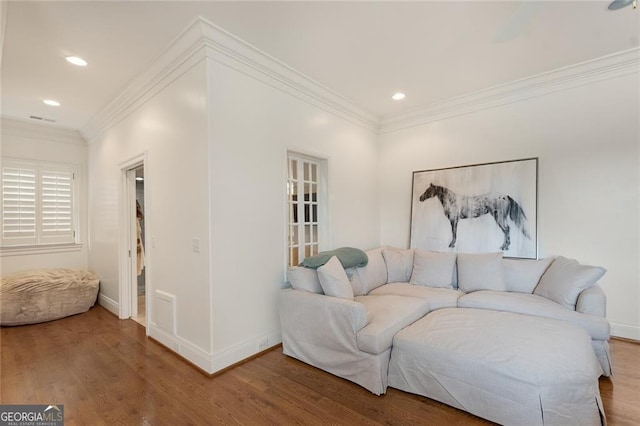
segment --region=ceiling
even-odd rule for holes
[[[640,42],[640,9],[607,10],[608,1],[476,1],[374,2],[288,2],[84,1],[8,2],[1,72],[2,116],[28,120],[31,115],[54,119],[57,126],[78,130],[120,93],[130,80],[155,58],[198,14],[339,94],[360,108],[380,118],[407,112],[450,98],[639,46]],[[64,60],[66,55],[81,56],[90,63],[86,68],[75,67]],[[389,99],[395,91],[405,91],[407,98],[399,102]],[[61,107],[49,107],[41,103],[49,98],[61,101]]]

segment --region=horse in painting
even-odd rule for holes
[[[525,227],[526,215],[518,203],[508,195],[496,195],[488,194],[476,196],[468,196],[457,194],[445,187],[431,184],[420,197],[418,201],[423,202],[434,197],[438,198],[443,207],[444,213],[451,225],[452,237],[449,247],[453,248],[456,243],[458,222],[462,219],[477,218],[489,213],[504,234],[504,242],[500,249],[505,251],[509,249],[510,243],[510,232],[509,219],[518,227],[526,238],[531,239]]]

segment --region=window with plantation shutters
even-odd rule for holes
[[[22,162],[2,159],[2,247],[32,246],[76,243],[76,183],[75,178],[77,173],[74,166],[56,165],[41,163]]]

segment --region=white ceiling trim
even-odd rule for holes
[[[257,48],[236,37],[204,19],[200,18],[202,24],[207,48],[207,57],[261,81],[284,92],[342,118],[373,131],[377,133],[380,118],[358,107],[337,93],[317,82]]]
[[[160,55],[155,58],[147,68],[142,71],[128,83],[118,96],[104,107],[86,124],[80,129],[80,133],[84,136],[88,143],[92,142],[99,136],[108,130],[154,96],[177,78],[204,58],[203,41],[198,18],[175,39],[169,45]]]
[[[1,121],[1,132],[3,137],[11,135],[25,139],[39,140],[39,141],[63,143],[75,145],[84,145],[87,143],[77,131],[29,122],[27,121],[3,117]]]
[[[379,134],[384,134],[449,118],[479,111],[528,99],[604,80],[640,72],[640,48],[633,48],[592,60],[561,68],[465,95],[453,98],[407,113],[384,117],[380,124]]]
[[[178,77],[206,57],[222,63],[327,111],[377,133],[380,119],[354,105],[339,95],[258,49],[209,22],[202,17],[198,17],[144,70],[130,81],[117,97],[97,113],[80,131],[89,143],[94,140],[160,91]]]
[[[160,91],[182,74],[205,58],[212,59],[326,111],[374,132],[383,134],[516,102],[612,78],[640,72],[640,48],[626,50],[602,57],[450,99],[409,112],[380,118],[363,110],[336,93],[255,47],[211,23],[199,16],[144,70],[131,80],[116,98],[99,111],[79,132],[90,143]]]

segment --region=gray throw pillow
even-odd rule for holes
[[[575,260],[559,256],[552,263],[542,276],[539,283],[533,293],[554,301],[574,311],[579,294],[585,289],[593,285],[606,273],[606,269],[598,266],[581,265]]]
[[[506,286],[502,269],[503,252],[495,253],[459,253],[457,257],[458,288],[466,293],[482,290],[506,291]]]
[[[448,288],[453,289],[454,272],[456,263],[456,253],[446,253],[423,251],[416,249],[414,253],[414,260],[413,269],[410,282],[412,284],[438,288]]]

